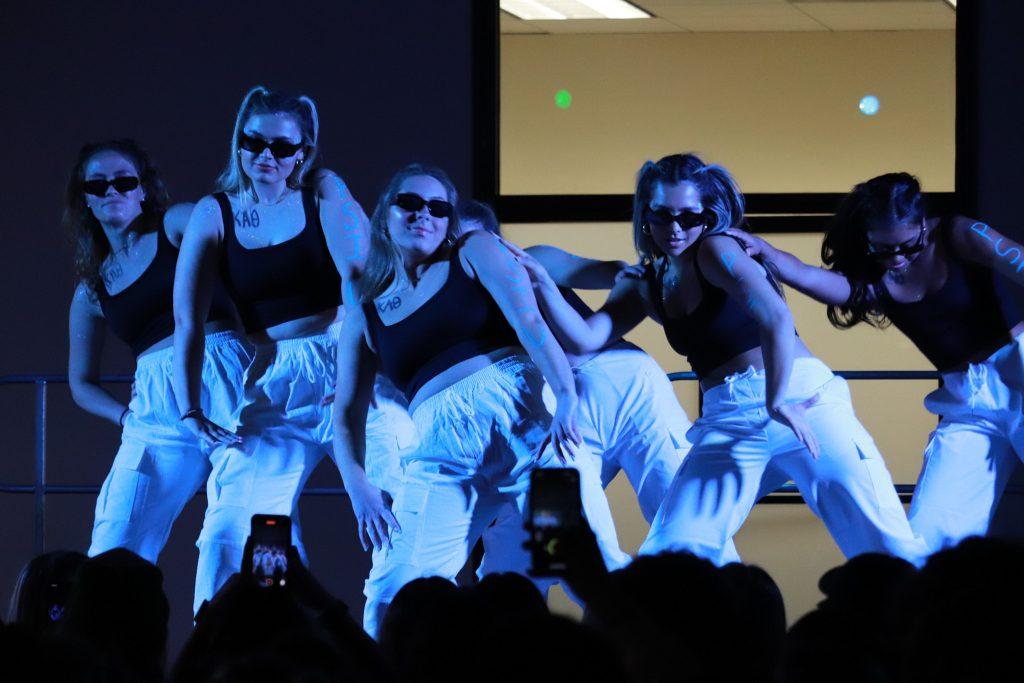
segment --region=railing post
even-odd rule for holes
[[[36,379],[36,434],[34,490],[34,534],[35,556],[42,554],[45,550],[46,496],[46,440],[47,412],[47,381],[43,379]]]

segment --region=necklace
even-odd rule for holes
[[[123,254],[127,256],[130,249],[131,249],[138,243],[139,235],[133,231],[129,231],[122,246],[116,249],[111,249],[111,256],[115,257],[119,254]]]
[[[681,275],[673,270],[670,263],[666,260],[661,277],[661,285],[659,293],[663,308],[667,302],[672,291],[677,288],[681,281]]]
[[[252,197],[256,204],[264,206],[275,206],[283,202],[294,195],[296,191],[288,187],[278,198],[273,201],[268,201],[262,200],[256,192],[254,186],[251,190]]]
[[[886,275],[895,285],[904,285],[907,279],[909,267],[897,270],[886,270]],[[912,294],[909,298],[911,303],[919,302],[923,299],[927,292],[926,290]]]

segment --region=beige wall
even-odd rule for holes
[[[791,621],[805,613],[821,599],[816,582],[826,570],[842,562],[842,557],[821,525],[803,505],[759,505],[736,540],[744,560],[767,569],[782,588]],[[922,398],[936,383],[917,381],[850,381],[857,413],[879,446],[897,483],[915,483],[924,445],[937,420],[922,408]],[[824,307],[789,289],[787,295],[800,334],[812,351],[833,369],[855,370],[876,369],[934,369],[900,332],[892,328],[880,331],[865,326],[842,332],[831,328],[824,315]],[[522,245],[545,243],[597,258],[630,258],[632,250],[628,224],[504,225],[507,237]],[[619,475],[608,491],[623,549],[634,553],[648,531],[626,477]],[[627,337],[651,354],[667,372],[689,369],[685,361],[670,349],[659,326],[648,320]],[[821,235],[772,235],[770,241],[810,262],[817,262]],[[679,382],[674,386],[691,420],[697,416],[697,394],[694,382]],[[559,593],[551,599],[554,608],[573,614],[577,610]],[[606,293],[580,292],[590,305],[599,305]]]
[[[868,177],[900,168],[920,175],[927,191],[952,191],[954,167],[954,31],[895,31],[891,32],[685,33],[617,35],[501,35],[501,194],[632,193],[634,174],[644,160],[691,149],[731,169],[746,192],[839,192]],[[856,109],[861,96],[870,93],[881,98],[881,112],[871,118]],[[567,111],[554,107],[554,93],[565,87],[575,99]]]

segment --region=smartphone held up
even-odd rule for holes
[[[286,585],[288,567],[287,552],[291,542],[291,521],[288,516],[255,514],[251,520],[251,568],[253,582],[262,587],[282,587]]]
[[[531,553],[530,574],[538,577],[563,575],[569,566],[567,536],[577,531],[580,526],[586,523],[582,510],[579,473],[571,468],[537,469],[531,473],[530,489],[528,499],[528,513],[525,524],[529,537],[528,545]]]

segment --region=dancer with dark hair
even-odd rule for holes
[[[70,309],[69,382],[73,398],[85,410],[122,427],[121,445],[97,501],[89,556],[117,547],[127,548],[154,563],[168,538],[173,522],[210,474],[209,448],[180,422],[172,380],[172,348],[174,328],[172,293],[178,250],[192,206],[184,203],[167,208],[168,196],[157,172],[144,151],[132,140],[118,140],[83,147],[73,168],[66,191],[65,222],[73,237],[79,282]],[[210,304],[196,325],[196,371],[204,377],[204,391],[196,396],[196,405],[227,425],[240,399],[243,373],[251,357],[230,300],[214,279],[211,283]],[[98,381],[106,328],[127,344],[136,357],[132,399],[127,406],[107,392]]]
[[[212,454],[213,472],[208,485],[208,507],[198,544],[200,551],[195,600],[196,610],[238,568],[253,513],[292,515],[294,544],[304,555],[297,512],[298,497],[310,473],[330,449],[330,409],[321,402],[334,383],[337,332],[330,327],[340,317],[341,281],[360,265],[367,244],[365,215],[337,174],[318,167],[319,118],[313,101],[256,87],[245,96],[235,121],[229,162],[219,181],[219,192],[201,199],[192,215],[184,243],[175,286],[175,377],[181,420],[204,441],[217,447]],[[198,370],[198,324],[210,306],[211,284],[219,272],[228,286],[248,335],[256,345],[254,359],[245,372],[244,399],[232,421],[237,427],[237,435],[203,409],[197,399],[203,385]]]
[[[686,357],[699,377],[704,397],[703,413],[688,433],[693,448],[677,473],[640,552],[645,553],[685,549],[722,564],[731,540],[750,512],[769,463],[792,477],[813,512],[823,521],[846,556],[874,551],[891,553],[919,563],[926,549],[913,535],[881,455],[853,412],[847,385],[810,352],[797,335],[788,308],[771,275],[723,231],[744,222],[744,199],[727,170],[690,155],[673,155],[644,165],[639,174],[634,202],[634,242],[647,270],[642,280],[622,280],[599,311],[584,319],[567,303],[548,274],[522,250],[515,252],[530,272],[546,315],[566,347],[576,352],[591,352],[619,338],[648,315],[662,324],[671,347]]]
[[[413,164],[394,175],[378,202],[371,221],[371,251],[357,291],[346,293],[364,304],[348,311],[340,336],[335,407],[335,451],[364,547],[387,548],[367,579],[364,628],[375,636],[385,609],[402,586],[418,577],[439,576],[453,580],[476,540],[506,502],[523,509],[531,470],[569,460],[580,439],[576,425],[577,396],[568,362],[538,311],[527,275],[493,237],[477,232],[459,237],[456,190],[444,172],[433,168]],[[364,471],[366,412],[378,370],[405,393],[419,438],[419,445],[405,457],[403,478],[393,507]],[[591,467],[580,467],[585,515],[597,530],[613,528],[607,504]],[[614,539],[602,538],[606,562],[614,566],[626,562]],[[547,412],[541,394],[546,379],[557,399],[553,416]]]
[[[891,323],[901,330],[943,375],[942,386],[925,397],[925,409],[940,417],[940,424],[930,436],[910,512],[911,526],[934,551],[955,544],[969,535],[983,535],[1017,461],[1024,456],[1024,345],[1024,322],[1000,288],[997,275],[1024,285],[1024,247],[985,223],[962,216],[928,217],[918,180],[907,173],[889,173],[858,184],[842,202],[824,238],[821,257],[827,268],[812,266],[748,233],[736,233],[751,252],[774,264],[783,282],[828,305],[828,318],[837,328],[846,329],[865,323],[882,329]]]

